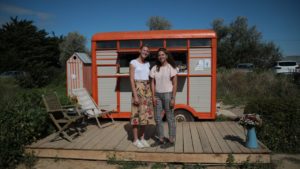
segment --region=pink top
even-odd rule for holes
[[[172,92],[173,88],[172,81],[171,82],[171,77],[173,77],[177,74],[177,70],[173,68],[170,64],[165,65],[167,66],[161,66],[159,72],[157,72],[156,65],[151,69],[150,73],[150,77],[154,79],[155,79],[155,90],[157,93],[161,93]]]

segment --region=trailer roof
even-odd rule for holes
[[[92,41],[109,40],[124,40],[145,39],[163,39],[192,38],[216,38],[216,33],[212,30],[154,30],[150,31],[143,31],[123,32],[109,32],[97,33],[93,35],[92,40]]]

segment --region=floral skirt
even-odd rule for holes
[[[150,87],[150,82],[148,81],[143,81],[135,80],[135,84],[136,90],[140,104],[138,105],[133,104],[134,98],[132,97],[131,116],[131,125],[142,125],[155,124],[154,116],[154,112],[152,100],[152,95]]]

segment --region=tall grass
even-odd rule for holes
[[[293,82],[293,78],[289,76],[280,76],[275,74],[271,71],[264,71],[250,72],[248,73],[235,70],[222,70],[218,72],[217,79],[217,98],[223,100],[224,104],[241,105],[245,105],[249,100],[254,99],[258,97],[280,97],[287,96],[294,97],[299,96],[299,87]]]

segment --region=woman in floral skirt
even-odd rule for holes
[[[149,55],[149,47],[144,45],[140,49],[140,54],[138,58],[131,61],[130,64],[130,78],[132,93],[131,119],[131,124],[133,127],[133,136],[134,138],[133,143],[136,147],[140,148],[149,147],[149,143],[144,139],[145,126],[150,124],[155,125],[153,109],[152,94],[149,80],[150,66],[149,62],[144,61]],[[139,140],[138,133],[138,127],[139,127],[141,135]]]

